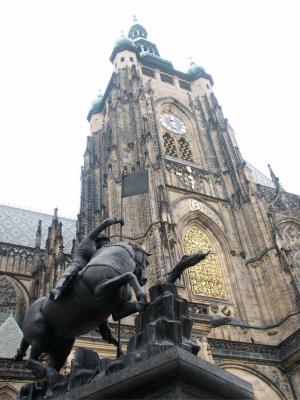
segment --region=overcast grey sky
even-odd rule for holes
[[[80,189],[80,172],[89,126],[86,117],[91,103],[100,89],[104,91],[113,69],[109,59],[115,41],[123,30],[127,33],[132,23],[132,15],[136,14],[140,23],[147,29],[149,39],[157,44],[161,56],[172,61],[175,68],[186,72],[191,57],[213,76],[215,94],[236,134],[240,149],[245,159],[267,174],[267,163],[271,164],[286,190],[300,194],[300,184],[298,176],[299,142],[299,120],[300,66],[299,53],[300,23],[300,2],[295,0],[210,0],[160,1],[128,0],[124,1],[66,0],[2,0],[0,4],[0,130],[1,136],[0,159],[1,189],[0,202],[52,213],[53,207],[58,207],[60,215],[75,217],[79,209]]]

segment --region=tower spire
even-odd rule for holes
[[[133,24],[130,29],[128,33],[128,37],[133,41],[134,45],[134,46],[138,48],[140,52],[146,52],[154,55],[159,56],[159,53],[155,44],[146,39],[148,35],[147,32],[144,26],[137,22],[137,19],[135,14],[133,17]]]
[[[58,219],[58,209],[57,206],[54,210],[53,219],[53,221],[57,221]]]

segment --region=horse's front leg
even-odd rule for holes
[[[119,357],[123,355],[121,344],[117,338],[113,335],[107,321],[106,322],[99,325],[98,330],[104,340],[105,340],[109,343],[114,345],[117,349],[117,357]]]
[[[94,292],[96,299],[100,299],[111,295],[117,290],[128,283],[132,288],[135,294],[137,301],[147,302],[146,297],[141,286],[140,285],[135,275],[131,272],[127,272],[119,276],[106,281],[100,283],[95,287]]]
[[[112,334],[110,327],[109,327],[107,322],[106,322],[99,325],[98,330],[101,335],[103,340],[105,340],[109,343],[115,345],[117,348],[119,345],[118,339]]]
[[[140,301],[134,303],[127,301],[122,304],[112,315],[114,321],[116,321],[136,313],[142,311],[146,308],[147,304],[148,303]]]

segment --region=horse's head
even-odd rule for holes
[[[136,276],[138,281],[141,286],[145,285],[147,281],[146,274],[146,269],[149,263],[147,257],[151,255],[151,254],[146,252],[143,248],[137,245],[133,244],[131,244],[132,247],[134,251],[134,258],[136,265],[134,272],[135,276]]]

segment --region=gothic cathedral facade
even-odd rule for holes
[[[189,300],[191,313],[194,317],[194,335],[202,344],[203,356],[212,359],[226,369],[252,382],[261,393],[257,398],[292,398],[300,394],[299,346],[296,357],[294,344],[300,341],[299,287],[300,197],[286,193],[271,170],[272,180],[255,173],[255,169],[244,160],[240,152],[231,127],[225,118],[214,94],[212,77],[193,62],[187,74],[176,70],[170,62],[161,58],[156,45],[148,40],[145,28],[136,22],[131,28],[127,36],[123,35],[117,42],[110,57],[114,70],[105,93],[94,102],[88,116],[90,129],[82,172],[82,192],[78,235],[80,239],[98,222],[108,216],[125,218],[125,226],[121,229],[113,227],[109,233],[112,238],[135,241],[152,254],[148,276],[151,284],[163,280],[182,255],[199,251],[211,251],[209,257],[186,274],[178,284],[179,292]],[[224,325],[211,329],[211,319],[224,317]]]

